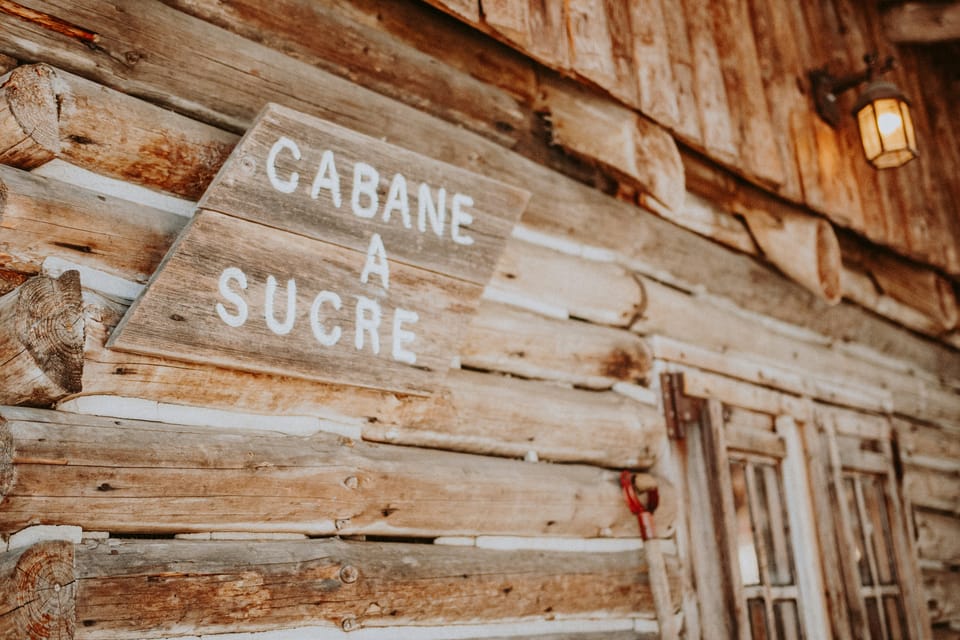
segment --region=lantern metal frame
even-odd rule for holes
[[[817,112],[824,121],[834,128],[840,124],[841,116],[838,101],[839,95],[866,82],[872,82],[878,77],[890,71],[895,68],[895,61],[893,57],[889,56],[881,62],[875,53],[862,56],[867,68],[861,72],[838,77],[830,73],[826,66],[809,72],[812,89],[813,97]]]

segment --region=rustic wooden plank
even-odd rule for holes
[[[674,77],[667,40],[668,36],[665,21],[663,4],[661,0],[642,0],[638,2],[626,3],[629,8],[630,29],[633,46],[633,65],[637,76],[638,98],[640,111],[661,125],[671,129],[677,126],[680,118],[677,100],[677,88]]]
[[[905,465],[902,483],[902,489],[905,499],[911,504],[918,507],[950,513],[955,517],[960,518],[960,469],[950,472],[943,470],[934,470],[909,464]]]
[[[507,236],[526,205],[529,193],[278,105],[267,106],[203,196],[198,206],[363,252],[368,250],[370,234],[377,233],[394,261],[414,265],[477,284],[485,284]],[[349,194],[349,214],[345,212]]]
[[[168,403],[293,416],[316,416],[334,423],[361,426],[366,439],[416,445],[426,442],[440,448],[519,457],[534,449],[540,458],[561,461],[584,461],[611,467],[633,466],[640,461],[637,451],[658,451],[663,434],[662,418],[656,410],[614,394],[567,390],[552,385],[490,376],[489,385],[465,383],[459,393],[471,409],[469,419],[448,392],[425,398],[337,384],[322,384],[298,378],[251,373],[119,352],[104,348],[104,341],[127,308],[91,295],[85,310],[86,335],[83,394],[137,397]],[[499,422],[512,402],[521,418],[507,425]],[[451,371],[446,384],[455,386],[460,374]],[[489,377],[474,373],[468,382]],[[623,443],[637,441],[636,448],[625,448]]]
[[[71,589],[58,593],[64,602],[61,613],[76,613],[75,638],[150,638],[238,631],[252,632],[315,625],[333,626],[348,630],[386,626],[437,625],[505,620],[538,620],[547,614],[584,619],[602,612],[633,616],[653,613],[646,563],[640,554],[574,554],[539,552],[505,552],[468,548],[329,540],[257,543],[222,541],[218,542],[110,540],[73,545],[60,543],[58,556],[30,563],[39,574],[63,578]],[[8,551],[3,564],[15,564]],[[587,598],[579,590],[589,584]],[[70,554],[72,563],[61,569]],[[151,602],[148,612],[141,603]]]
[[[166,4],[275,49],[291,52],[299,59],[341,76],[349,77],[360,84],[449,121],[459,123],[506,146],[512,146],[527,125],[525,115],[515,100],[493,84],[476,78],[464,68],[456,69],[439,61],[435,53],[404,44],[395,35],[387,33],[376,21],[372,24],[356,19],[364,8],[323,5],[299,0],[285,0],[274,4],[269,12],[252,0],[244,0],[227,4],[206,0],[168,0]],[[383,16],[399,12],[395,6],[374,8]],[[474,22],[478,17],[479,0],[471,0],[463,4],[472,6]],[[420,25],[430,21],[429,13],[422,10],[416,15]],[[464,16],[456,5],[447,6],[459,16]],[[454,22],[443,20],[448,27]]]
[[[615,473],[585,466],[559,466],[360,442],[324,433],[300,436],[252,430],[219,429],[9,408],[0,410],[0,429],[5,443],[2,476],[10,478],[3,490],[0,530],[11,532],[36,524],[69,522],[88,530],[124,533],[172,533],[214,531],[301,533],[311,535],[376,535],[434,537],[441,535],[636,536],[636,521],[624,506]],[[636,482],[641,490],[657,485],[653,477],[639,473]],[[676,507],[668,504],[662,513],[665,527]],[[272,418],[263,416],[262,429],[268,428]]]
[[[687,294],[649,279],[642,279],[648,302],[642,315],[633,326],[639,333],[665,335],[698,347],[720,353],[749,354],[749,359],[775,369],[788,363],[793,375],[801,373],[806,380],[829,382],[815,394],[828,400],[830,383],[852,391],[859,389],[869,392],[863,396],[876,408],[876,402],[884,400],[878,391],[889,390],[896,413],[955,425],[960,405],[960,397],[948,386],[913,371],[894,372],[854,351],[848,350],[840,344],[786,333],[767,323],[730,309],[719,302]],[[859,403],[856,393],[845,393],[847,400]],[[722,363],[722,359],[713,358],[707,362]],[[696,356],[694,348],[689,353]]]
[[[892,422],[901,455],[906,456],[911,463],[936,468],[952,461],[960,461],[960,433],[955,430],[932,424],[925,424],[920,422],[898,418],[894,418]]]
[[[960,318],[957,300],[952,283],[935,271],[874,247],[868,247],[846,235],[840,235],[841,245],[845,262],[869,274],[882,292],[932,318],[943,331],[953,330]]]
[[[483,19],[487,24],[516,46],[522,51],[528,50],[534,38],[530,23],[530,14],[531,8],[528,2],[512,2],[508,0],[483,0],[477,3],[482,7]]]
[[[627,332],[582,322],[554,320],[499,304],[483,301],[466,333],[459,353],[462,365],[471,368],[504,372],[524,377],[568,382],[585,388],[608,389],[618,382],[644,383],[652,366],[652,354],[644,341]]]
[[[365,260],[361,253],[209,211],[201,211],[189,225],[159,269],[159,274],[110,337],[108,348],[213,365],[423,394],[429,394],[446,370],[481,288],[397,263],[391,267],[393,285],[388,296],[377,284],[357,290],[357,275]],[[343,297],[342,308],[321,314],[316,301],[324,290]],[[406,330],[414,334],[404,341],[397,329],[397,309],[412,310],[420,319],[408,321]],[[224,275],[230,268],[242,270],[233,280],[249,283],[242,297],[233,287],[225,297]],[[394,324],[391,339],[377,321],[370,330],[370,313],[384,316],[383,325]],[[273,314],[274,294],[269,284],[271,276],[275,287],[280,279],[280,312]],[[398,356],[399,350],[410,352],[416,365]],[[282,324],[281,330],[267,325],[269,319]],[[364,312],[360,300],[372,301]],[[325,306],[330,310],[340,306],[333,302]]]
[[[0,635],[11,638],[56,638],[73,639],[76,630],[75,601],[77,586],[74,580],[74,546],[66,542],[44,542],[30,547],[0,554]]]
[[[549,113],[553,142],[624,175],[640,189],[654,198],[669,210],[676,212],[682,209],[685,191],[683,167],[676,144],[667,131],[649,120],[607,98],[583,89],[573,83],[547,76],[542,85],[543,108]]]
[[[747,0],[722,0],[709,3],[713,19],[713,32],[720,58],[721,78],[725,85],[733,129],[734,139],[738,144],[738,167],[756,180],[773,185],[781,185],[784,181],[784,167],[778,148],[763,86],[758,54],[751,25]]]
[[[464,371],[451,371],[447,383],[450,390],[453,409],[450,415],[439,417],[427,414],[410,417],[402,429],[378,423],[367,425],[364,430],[364,439],[446,448],[454,441],[469,442],[471,452],[522,457],[531,450],[539,455],[541,439],[547,437],[556,459],[577,459],[594,463],[613,462],[619,466],[647,468],[652,464],[665,436],[663,420],[657,408],[636,402],[619,394],[566,388],[546,383]],[[526,437],[516,437],[517,432],[524,432]]]
[[[488,287],[510,299],[527,300],[591,322],[616,326],[629,326],[645,305],[645,295],[643,287],[635,277],[621,266],[614,263],[595,262],[510,238]]]
[[[0,266],[28,273],[39,272],[44,259],[51,255],[62,257],[78,264],[109,272],[133,281],[145,282],[187,221],[183,217],[161,210],[87,190],[5,166],[0,166],[0,227],[3,231],[0,241]]]
[[[923,583],[932,623],[940,623],[960,620],[960,572],[947,570],[939,571],[926,568],[923,572]]]
[[[676,99],[678,110],[677,122],[674,128],[674,133],[687,142],[701,148],[703,144],[697,107],[694,80],[694,65],[689,36],[687,32],[687,26],[682,4],[678,2],[660,2],[663,15],[670,60],[676,89]]]
[[[81,166],[115,177],[170,191],[189,198],[198,198],[237,141],[235,136],[109,89],[46,65],[26,65],[16,69],[4,85],[3,97],[33,143],[51,157],[61,157]],[[17,153],[9,157],[0,153],[0,162],[32,168],[37,162],[21,162]],[[103,122],[110,122],[112,126],[104,127]]]
[[[3,366],[4,384],[0,390],[0,403],[45,406],[81,389],[84,331],[79,273],[70,271],[55,279],[42,276],[33,277],[18,288],[0,297],[0,362]]]
[[[782,459],[786,454],[786,447],[784,439],[780,436],[773,433],[740,427],[727,424],[725,431],[725,437],[728,449],[733,449]]]
[[[949,340],[949,334],[945,334],[941,323],[917,309],[887,295],[880,290],[875,280],[870,274],[855,267],[845,265],[841,274],[841,284],[845,298],[860,305],[897,324],[928,336]]]
[[[714,38],[713,21],[709,2],[702,0],[683,0],[694,67],[694,84],[704,148],[710,156],[729,164],[738,161],[738,132],[734,127],[717,44]]]
[[[566,16],[571,68],[575,72],[629,104],[637,105],[637,89],[632,57],[632,37],[629,32],[629,23],[624,5],[612,0],[572,0],[564,4]]]
[[[905,2],[901,4],[885,6],[883,10],[883,20],[887,38],[896,43],[909,43],[914,42],[931,43],[960,38],[960,2],[952,1],[941,3]]]
[[[773,0],[751,0],[749,9],[760,75],[770,113],[771,132],[783,166],[783,180],[778,190],[780,194],[795,202],[803,202],[796,150],[796,143],[791,133],[790,123],[794,113],[809,111],[802,89],[806,71],[798,38],[803,36],[794,32],[789,9],[786,4]]]
[[[960,565],[960,518],[949,515],[919,509],[915,509],[913,513],[913,519],[916,524],[917,539],[916,546],[920,558],[926,560],[934,560],[952,566]]]
[[[633,206],[613,200],[463,131],[359,88],[278,53],[151,2],[137,4],[136,10],[98,12],[99,0],[54,1],[40,7],[78,23],[97,23],[99,38],[97,50],[35,24],[0,15],[2,50],[26,59],[45,60],[135,94],[146,95],[192,115],[237,130],[245,129],[264,101],[272,97],[366,133],[383,136],[402,145],[532,190],[535,194],[523,221],[534,228],[616,251],[628,259],[688,283],[708,283],[707,287],[747,308],[814,329],[826,335],[867,344],[879,352],[910,360],[933,372],[955,370],[958,364],[948,352],[845,305],[832,311],[766,268],[704,240],[685,234],[666,221],[637,214]],[[120,62],[125,51],[148,51],[131,66]],[[238,63],[228,68],[211,61],[228,58]],[[193,35],[189,37],[156,37],[157,33]],[[457,144],[433,144],[439,140],[457,140]]]

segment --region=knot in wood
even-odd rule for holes
[[[340,626],[343,631],[348,632],[356,630],[360,628],[360,625],[357,619],[353,617],[348,617],[343,619]]]
[[[356,582],[359,577],[359,570],[352,565],[346,564],[340,569],[339,576],[342,582],[348,584]]]

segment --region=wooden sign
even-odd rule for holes
[[[115,349],[234,368],[418,394],[430,394],[456,354],[460,338],[506,242],[530,195],[526,192],[277,105],[268,105],[235,149],[199,203],[199,209],[107,343]]]

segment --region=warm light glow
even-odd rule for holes
[[[899,114],[889,113],[882,113],[877,119],[877,125],[881,135],[884,136],[888,136],[902,128],[903,122]]]
[[[916,157],[917,151],[915,133],[908,103],[899,92],[880,83],[876,83],[861,96],[855,116],[858,124],[862,146],[867,160],[875,167],[879,169],[899,167]]]

